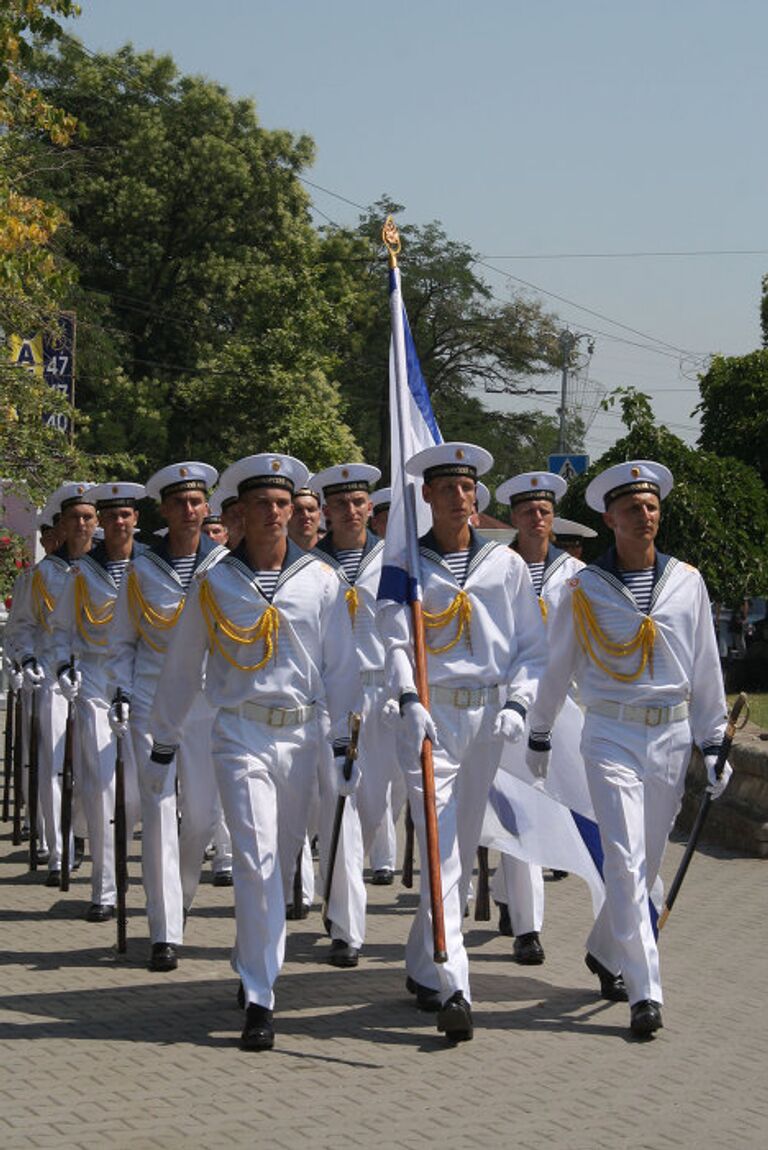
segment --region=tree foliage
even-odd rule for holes
[[[731,456],[755,468],[762,478],[764,483],[768,482],[768,350],[759,350],[741,357],[715,356],[709,369],[700,379],[701,402],[697,410],[701,413],[701,447],[722,456]]]
[[[689,447],[664,427],[655,423],[648,397],[630,388],[617,390],[606,402],[620,404],[627,433],[585,473],[573,481],[561,505],[561,513],[595,528],[599,532],[598,549],[605,549],[612,541],[612,535],[598,514],[587,508],[583,497],[587,484],[603,469],[628,459],[650,459],[667,465],[674,477],[674,488],[663,504],[657,547],[663,552],[670,553],[701,569],[713,599],[730,604],[741,602],[745,596],[764,594],[768,586],[768,565],[764,541],[768,536],[768,494],[754,470],[743,463]]]

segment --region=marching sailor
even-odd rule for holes
[[[332,943],[328,962],[341,967],[356,966],[365,935],[366,894],[363,879],[364,858],[387,811],[387,800],[394,773],[399,771],[392,725],[386,722],[383,712],[385,702],[384,647],[376,627],[376,599],[380,580],[383,542],[366,527],[371,511],[370,487],[381,477],[379,469],[363,463],[345,463],[326,469],[314,476],[313,483],[323,493],[324,512],[333,526],[314,549],[336,570],[342,585],[354,636],[364,694],[359,753],[361,783],[352,799],[346,803],[328,910]],[[324,784],[321,770],[321,825],[326,841],[330,832],[335,804],[333,789]],[[321,858],[326,856],[327,842],[322,843]]]
[[[227,469],[221,481],[238,489],[245,534],[239,548],[195,577],[185,611],[172,640],[151,716],[153,770],[165,770],[176,754],[205,666],[205,693],[216,715],[213,731],[213,759],[222,803],[232,838],[236,928],[232,967],[240,976],[246,1013],[241,1045],[246,1049],[265,1050],[274,1044],[274,985],[284,957],[285,914],[297,856],[305,836],[308,810],[322,739],[334,740],[339,791],[352,792],[360,773],[345,782],[342,771],[348,746],[348,714],[360,707],[360,680],[345,596],[336,573],[312,554],[301,551],[287,538],[286,527],[292,512],[291,492],[306,483],[308,472],[302,463],[287,455],[266,453],[244,458]]]
[[[94,501],[104,536],[89,551],[73,561],[51,618],[58,684],[65,698],[75,703],[82,795],[92,862],[91,903],[85,918],[91,922],[103,922],[114,916],[117,897],[113,824],[115,805],[115,748],[108,716],[110,693],[106,666],[112,650],[112,626],[117,595],[129,561],[146,548],[133,540],[138,518],[137,501],[145,496],[143,485],[115,481],[91,488],[87,495]],[[125,749],[126,824],[129,837],[139,817],[139,797],[135,761],[127,745]],[[74,676],[69,669],[72,655],[76,659]]]
[[[549,627],[549,660],[531,714],[527,762],[534,776],[545,777],[549,761],[551,728],[574,678],[586,714],[581,747],[604,854],[605,903],[588,938],[587,966],[599,977],[603,996],[613,1000],[629,998],[631,1032],[646,1037],[662,1027],[662,990],[649,895],[657,878],[668,835],[680,805],[692,743],[701,748],[714,798],[723,792],[731,772],[728,764],[719,780],[715,778],[715,763],[726,725],[726,706],[707,590],[698,570],[656,550],[661,502],[673,487],[672,473],[658,462],[640,460],[617,464],[598,475],[586,489],[587,504],[601,513],[614,535],[614,547],[571,579]]]
[[[216,469],[202,462],[185,462],[165,467],[153,475],[146,484],[146,495],[157,500],[169,533],[135,556],[123,578],[114,614],[112,656],[108,670],[113,693],[109,719],[116,734],[130,730],[138,772],[142,819],[142,870],[151,943],[150,970],[171,971],[178,965],[177,948],[182,943],[185,912],[189,910],[199,881],[205,848],[212,836],[216,817],[216,789],[210,757],[210,734],[212,715],[202,696],[202,677],[198,682],[196,700],[181,738],[175,769],[160,769],[148,762],[151,749],[148,713],[162,676],[166,647],[182,615],[187,591],[194,574],[212,567],[227,551],[200,531],[208,510],[207,490],[216,480]],[[180,832],[178,827],[176,786],[179,782]],[[119,687],[123,701],[115,699]]]
[[[567,581],[584,565],[550,542],[555,504],[567,491],[567,483],[558,475],[547,472],[526,472],[513,477],[500,485],[496,493],[497,502],[510,504],[510,524],[518,531],[513,547],[527,564],[545,623],[561,596]],[[545,957],[540,938],[544,909],[544,885],[542,867],[503,853],[492,884],[494,897],[500,906],[500,930],[514,935],[513,956],[521,965],[539,965]]]
[[[43,809],[48,860],[47,886],[58,887],[61,880],[62,845],[61,834],[62,790],[61,785],[68,703],[56,673],[57,661],[51,617],[66,584],[70,564],[89,550],[97,523],[96,511],[91,493],[94,484],[73,482],[63,484],[53,493],[47,505],[53,514],[62,542],[58,549],[45,556],[36,566],[20,608],[15,640],[26,682],[31,689],[39,689],[40,772],[39,781],[40,803]],[[77,863],[73,836],[69,854],[74,869]]]
[[[423,479],[422,495],[432,511],[433,528],[419,540],[431,716],[421,704],[416,693],[410,615],[402,604],[382,603],[377,620],[386,646],[390,693],[398,700],[401,716],[398,743],[422,860],[427,860],[420,751],[425,736],[433,741],[435,782],[447,954],[446,964],[434,964],[427,866],[423,862],[421,900],[406,946],[407,985],[423,1009],[437,1012],[437,1027],[452,1041],[471,1039],[473,1031],[467,955],[462,936],[462,919],[489,791],[501,757],[504,739],[518,742],[546,655],[546,643],[541,614],[525,562],[506,546],[482,540],[468,522],[475,505],[477,476],[490,470],[493,460],[487,451],[472,444],[446,443],[421,451],[406,463],[408,473]]]

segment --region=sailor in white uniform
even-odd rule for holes
[[[708,594],[698,570],[656,550],[655,541],[659,529],[661,501],[672,489],[672,475],[662,464],[643,460],[621,463],[599,474],[586,489],[587,504],[599,511],[614,534],[615,546],[571,579],[549,625],[549,660],[531,715],[527,761],[534,775],[545,776],[549,760],[550,730],[574,678],[586,713],[581,747],[604,854],[606,900],[588,939],[587,965],[599,978],[605,998],[629,997],[632,1033],[646,1037],[662,1027],[659,957],[649,896],[657,878],[666,842],[680,804],[692,744],[702,749],[713,795],[717,798],[728,782],[730,766],[717,781],[714,769],[726,722],[726,705]]]
[[[166,466],[147,480],[146,495],[157,500],[169,533],[133,559],[123,579],[115,609],[112,656],[108,670],[113,693],[110,720],[116,732],[130,730],[138,770],[142,817],[142,870],[151,943],[150,970],[171,971],[178,965],[177,947],[182,943],[185,912],[189,910],[199,881],[205,848],[212,836],[216,818],[216,789],[210,755],[211,712],[203,697],[200,677],[195,703],[185,727],[174,769],[160,774],[148,765],[151,748],[149,712],[162,675],[167,644],[183,613],[186,595],[193,575],[212,567],[227,551],[200,532],[202,521],[208,510],[207,490],[216,480],[216,470],[205,463],[193,461]],[[117,689],[128,702],[116,700]],[[177,816],[181,808],[180,832]]]
[[[264,1050],[274,1045],[274,984],[283,961],[285,938],[285,906],[289,900],[296,859],[306,833],[308,809],[322,738],[334,740],[338,788],[350,794],[359,780],[359,771],[346,784],[342,771],[348,740],[350,712],[360,709],[360,679],[347,606],[337,573],[313,554],[299,550],[286,536],[293,488],[305,485],[308,471],[299,461],[281,454],[262,454],[242,459],[225,471],[222,481],[238,488],[245,531],[242,546],[196,578],[169,652],[151,716],[154,771],[167,770],[178,746],[205,667],[205,693],[210,706],[217,712],[213,731],[213,757],[222,803],[232,839],[237,937],[231,964],[241,979],[246,1014],[241,1043],[245,1049]]]
[[[488,795],[500,759],[504,739],[519,741],[546,655],[546,641],[541,614],[526,565],[510,548],[481,540],[468,522],[476,501],[476,477],[492,467],[491,454],[471,444],[447,443],[422,451],[406,463],[408,473],[423,478],[422,496],[432,510],[433,528],[419,540],[431,718],[416,695],[410,611],[402,605],[384,602],[379,609],[379,627],[385,642],[390,694],[399,701],[401,714],[399,746],[422,862],[422,894],[406,948],[407,984],[422,1009],[437,1011],[438,1028],[452,1041],[472,1038],[473,1028],[467,955],[462,936],[462,919]],[[447,954],[446,964],[434,963],[429,894],[420,750],[425,736],[433,740],[435,780]]]
[[[65,698],[75,703],[81,786],[92,863],[91,904],[86,914],[87,921],[100,922],[113,918],[117,899],[113,825],[115,806],[115,772],[116,750],[108,716],[111,689],[106,672],[112,648],[112,628],[118,591],[129,562],[145,548],[133,541],[138,518],[137,501],[145,496],[143,485],[115,481],[91,488],[87,495],[94,501],[105,537],[72,563],[51,618],[58,683]],[[129,837],[139,818],[139,796],[135,760],[129,745],[124,748],[126,825]],[[74,655],[76,669],[73,675],[68,664]]]
[[[510,506],[510,522],[517,532],[514,548],[527,564],[545,622],[556,606],[567,581],[584,565],[550,542],[555,503],[566,493],[567,485],[562,477],[553,473],[536,471],[519,474],[501,484],[496,493],[497,502]],[[503,853],[492,884],[492,893],[502,909],[500,923],[501,932],[514,934],[513,956],[521,965],[541,965],[545,957],[540,937],[544,912],[544,882],[542,867]]]

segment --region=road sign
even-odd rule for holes
[[[548,456],[548,471],[559,475],[567,481],[571,480],[588,469],[589,465],[589,456],[585,454],[558,454]]]

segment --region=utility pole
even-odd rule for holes
[[[572,353],[579,341],[583,339],[589,339],[588,351],[591,356],[594,347],[592,337],[586,333],[574,333],[566,328],[560,333],[559,342],[562,360],[561,383],[561,403],[559,411],[559,427],[558,454],[567,454],[568,449],[567,444],[566,428],[569,366]]]

